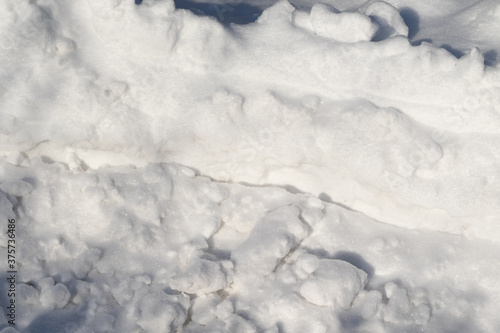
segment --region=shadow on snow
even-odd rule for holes
[[[233,4],[229,3],[225,4],[217,3],[202,3],[190,0],[173,0],[177,9],[185,9],[189,10],[195,14],[201,16],[208,16],[213,17],[223,24],[226,25],[233,24],[248,24],[256,21],[262,12],[262,9],[258,7],[243,3],[235,3]],[[143,0],[135,0],[135,5],[140,5]]]

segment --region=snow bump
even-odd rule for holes
[[[318,262],[317,267],[312,273],[310,278],[306,279],[300,288],[300,295],[312,304],[320,306],[334,306],[343,309],[348,309],[356,296],[365,286],[367,281],[367,274],[363,271],[344,261],[327,259],[323,259]]]
[[[336,41],[344,43],[354,43],[364,41],[370,41],[375,35],[379,27],[371,21],[369,17],[357,12],[340,12],[332,6],[322,3],[318,3],[312,7],[310,15],[311,23],[316,34],[323,37],[330,38]]]

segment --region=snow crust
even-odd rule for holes
[[[255,22],[245,25],[220,24],[216,19],[177,8],[171,0],[145,0],[139,5],[127,0],[3,0],[0,5],[0,214],[5,220],[16,218],[18,248],[17,325],[8,326],[4,299],[0,316],[0,333],[35,332],[498,332],[498,258],[500,229],[500,73],[498,67],[500,6],[492,0],[435,3],[431,1],[309,1],[247,2],[265,9]],[[7,249],[7,233],[0,233],[0,247]],[[220,15],[235,15],[229,2],[223,11]]]

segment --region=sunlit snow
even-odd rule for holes
[[[293,0],[204,1],[182,0],[1,0],[0,7],[0,215],[2,219],[0,274],[0,333],[181,332],[236,332],[293,333],[500,332],[500,161],[500,3],[495,0],[418,1],[402,0]],[[8,228],[15,219],[15,266],[6,260],[14,235]]]

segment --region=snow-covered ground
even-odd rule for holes
[[[0,274],[0,333],[72,332],[263,332],[268,333],[339,332],[500,332],[500,87],[500,2],[494,0],[280,1],[206,2],[158,0],[1,0],[0,7],[0,216],[2,220]],[[7,261],[15,245],[14,263]]]

